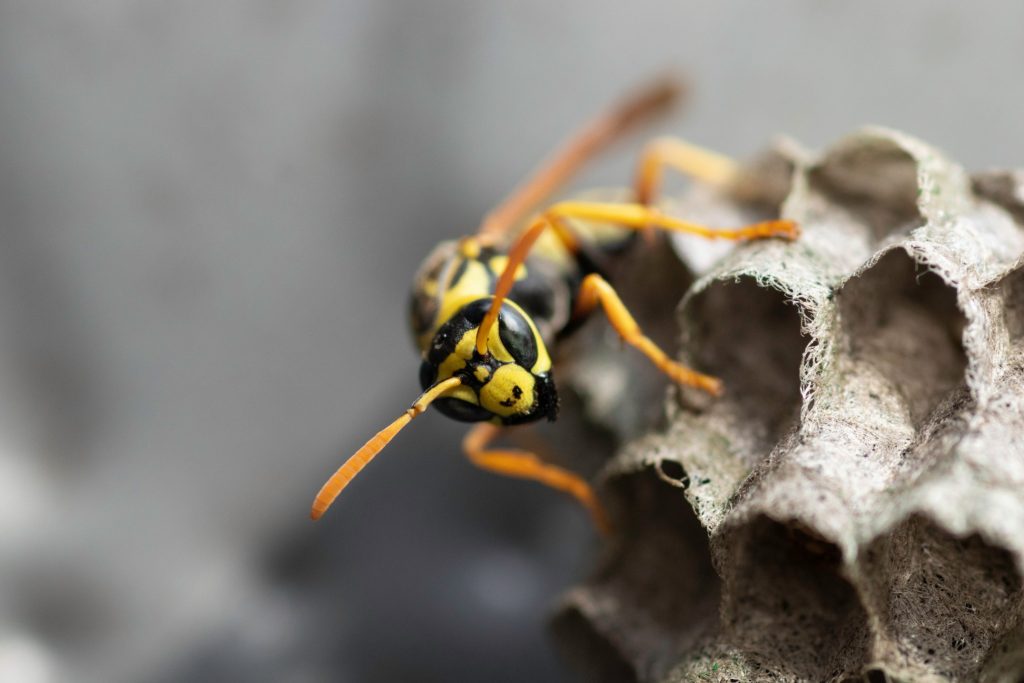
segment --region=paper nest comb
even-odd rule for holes
[[[873,128],[857,132],[818,156],[785,144],[748,169],[749,181],[728,198],[698,187],[675,207],[680,215],[714,224],[749,222],[759,211],[798,220],[804,235],[794,244],[772,241],[747,244],[731,252],[691,286],[680,306],[684,360],[723,379],[728,393],[715,402],[671,395],[667,429],[631,441],[603,470],[604,489],[623,531],[591,580],[567,593],[555,618],[556,634],[593,681],[1017,681],[1024,677],[1024,239],[1024,173],[968,174],[935,149],[905,134]],[[582,393],[602,380],[592,366],[573,380]],[[632,398],[625,392],[603,410],[610,417],[627,408]],[[630,438],[629,429],[609,418],[607,426]]]

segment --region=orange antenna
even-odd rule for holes
[[[555,229],[556,233],[572,252],[579,246],[575,244],[575,237],[565,229],[559,221],[551,219],[544,213],[531,223],[530,227],[521,234],[508,252],[508,264],[514,264],[511,268],[505,267],[496,284],[494,294],[489,308],[477,330],[475,341],[475,350],[481,355],[486,355],[488,351],[487,343],[490,331],[497,320],[502,306],[513,286],[517,267],[524,262],[532,247],[543,231],[549,227]]]
[[[494,237],[508,230],[559,188],[587,162],[632,128],[666,109],[679,97],[683,90],[678,81],[670,78],[663,78],[634,94],[592,121],[566,142],[542,165],[485,217],[478,232],[480,236]]]
[[[429,388],[399,417],[369,440],[336,471],[321,488],[313,502],[310,516],[314,520],[319,519],[333,503],[344,489],[362,470],[412,419],[423,413],[432,402],[447,391],[460,385],[462,381],[456,376],[437,383]]]

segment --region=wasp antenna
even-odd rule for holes
[[[327,510],[344,489],[375,456],[414,418],[423,413],[432,402],[446,392],[462,383],[458,377],[453,377],[431,385],[405,412],[389,425],[380,431],[368,441],[339,468],[320,489],[313,502],[310,516],[314,520],[319,519]]]
[[[680,79],[666,75],[634,93],[603,114],[592,120],[561,146],[555,153],[485,217],[478,232],[482,236],[493,238],[507,231],[534,209],[566,182],[586,163],[633,128],[663,112],[686,92]]]

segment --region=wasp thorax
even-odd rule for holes
[[[421,370],[421,384],[426,388],[437,382],[454,376],[462,379],[462,385],[450,391],[434,403],[439,410],[454,419],[473,422],[489,420],[507,424],[515,424],[545,418],[553,419],[557,408],[557,394],[550,373],[551,363],[545,344],[527,315],[514,303],[506,301],[488,335],[486,355],[476,351],[476,340],[480,324],[490,305],[491,298],[484,298],[466,304],[439,329],[427,350]]]

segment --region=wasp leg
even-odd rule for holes
[[[734,228],[714,228],[676,218],[651,207],[634,203],[606,203],[579,201],[564,201],[554,205],[536,218],[511,246],[505,267],[496,284],[491,306],[478,328],[476,347],[479,354],[486,354],[488,334],[497,318],[502,303],[513,286],[515,272],[524,261],[538,238],[545,230],[552,229],[571,251],[579,249],[576,240],[564,224],[564,220],[573,218],[614,224],[641,231],[651,227],[673,232],[691,234],[710,239],[724,239],[737,241],[776,237],[795,239],[799,236],[799,228],[795,222],[788,220],[771,220]]]
[[[634,186],[636,202],[647,205],[652,204],[657,198],[661,183],[664,167],[670,167],[682,173],[711,184],[721,186],[726,186],[734,182],[738,174],[739,167],[731,158],[697,146],[677,138],[659,138],[648,143],[641,155],[635,177]]]
[[[500,433],[500,427],[486,422],[473,427],[463,440],[463,450],[470,461],[478,467],[502,475],[535,480],[545,485],[573,496],[590,514],[594,524],[603,535],[611,534],[612,526],[592,487],[578,475],[556,466],[542,462],[534,453],[518,450],[487,450],[487,445]]]
[[[612,108],[593,119],[557,150],[554,155],[535,171],[500,204],[487,214],[477,234],[486,239],[495,239],[515,226],[577,172],[586,163],[629,131],[668,108],[682,93],[680,85],[669,79],[657,81],[631,95]]]
[[[587,315],[600,303],[610,323],[626,343],[630,344],[647,356],[656,367],[676,382],[701,389],[713,395],[721,395],[721,382],[716,378],[700,373],[672,360],[649,338],[643,334],[639,326],[611,285],[597,274],[591,274],[585,277],[581,286],[574,317]]]

